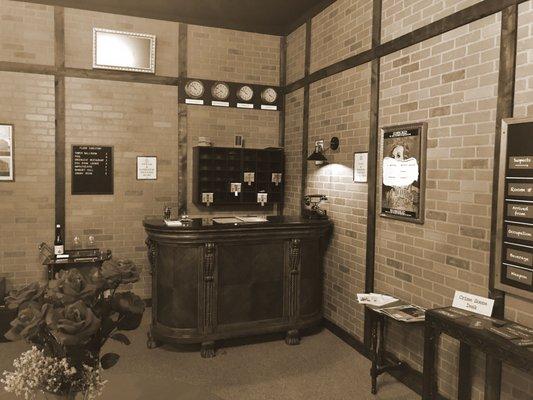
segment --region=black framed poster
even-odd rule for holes
[[[113,166],[113,147],[109,146],[85,145],[74,145],[72,148],[72,184],[71,191],[72,195],[112,195],[114,191]]]
[[[381,216],[411,222],[423,224],[424,220],[425,179],[427,122],[381,128],[382,161],[381,200]]]
[[[493,269],[495,276],[495,288],[533,300],[533,118],[516,118],[502,120],[499,173],[497,198],[497,218],[495,262]]]

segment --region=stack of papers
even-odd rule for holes
[[[381,294],[373,293],[357,293],[357,299],[360,304],[372,305],[378,307],[398,301],[398,299],[391,296]]]
[[[167,220],[165,219],[164,221],[167,226],[172,227],[182,226],[184,224],[179,220]]]

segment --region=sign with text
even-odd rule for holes
[[[157,157],[153,156],[137,156],[137,180],[157,180]]]
[[[72,148],[72,184],[71,191],[72,195],[104,195],[113,194],[114,185],[113,180],[113,148],[108,146],[81,145],[74,145]]]
[[[493,269],[495,288],[533,300],[533,118],[526,119],[506,119],[502,120],[501,141],[501,148],[499,157],[500,173],[498,181],[497,204],[497,245],[495,255],[495,264]]]
[[[367,183],[368,165],[368,152],[355,152],[354,155],[353,178],[353,181],[359,183]]]
[[[479,296],[460,291],[456,291],[454,297],[453,303],[452,305],[453,307],[476,313],[482,315],[491,317],[494,304],[494,300]]]

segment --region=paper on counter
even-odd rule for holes
[[[360,304],[364,304],[371,305],[379,307],[388,304],[398,301],[398,299],[391,296],[381,294],[371,293],[357,293],[357,299]]]
[[[181,221],[177,220],[167,220],[165,219],[164,221],[167,226],[172,227],[178,227],[183,225],[183,223]]]

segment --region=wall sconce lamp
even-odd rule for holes
[[[307,158],[308,161],[315,161],[315,165],[322,165],[327,163],[327,159],[325,155],[324,156],[325,151],[329,149],[334,150],[338,150],[340,142],[338,137],[332,137],[329,144],[329,148],[327,149],[324,148],[324,141],[320,140],[315,142],[315,148],[313,152]]]

